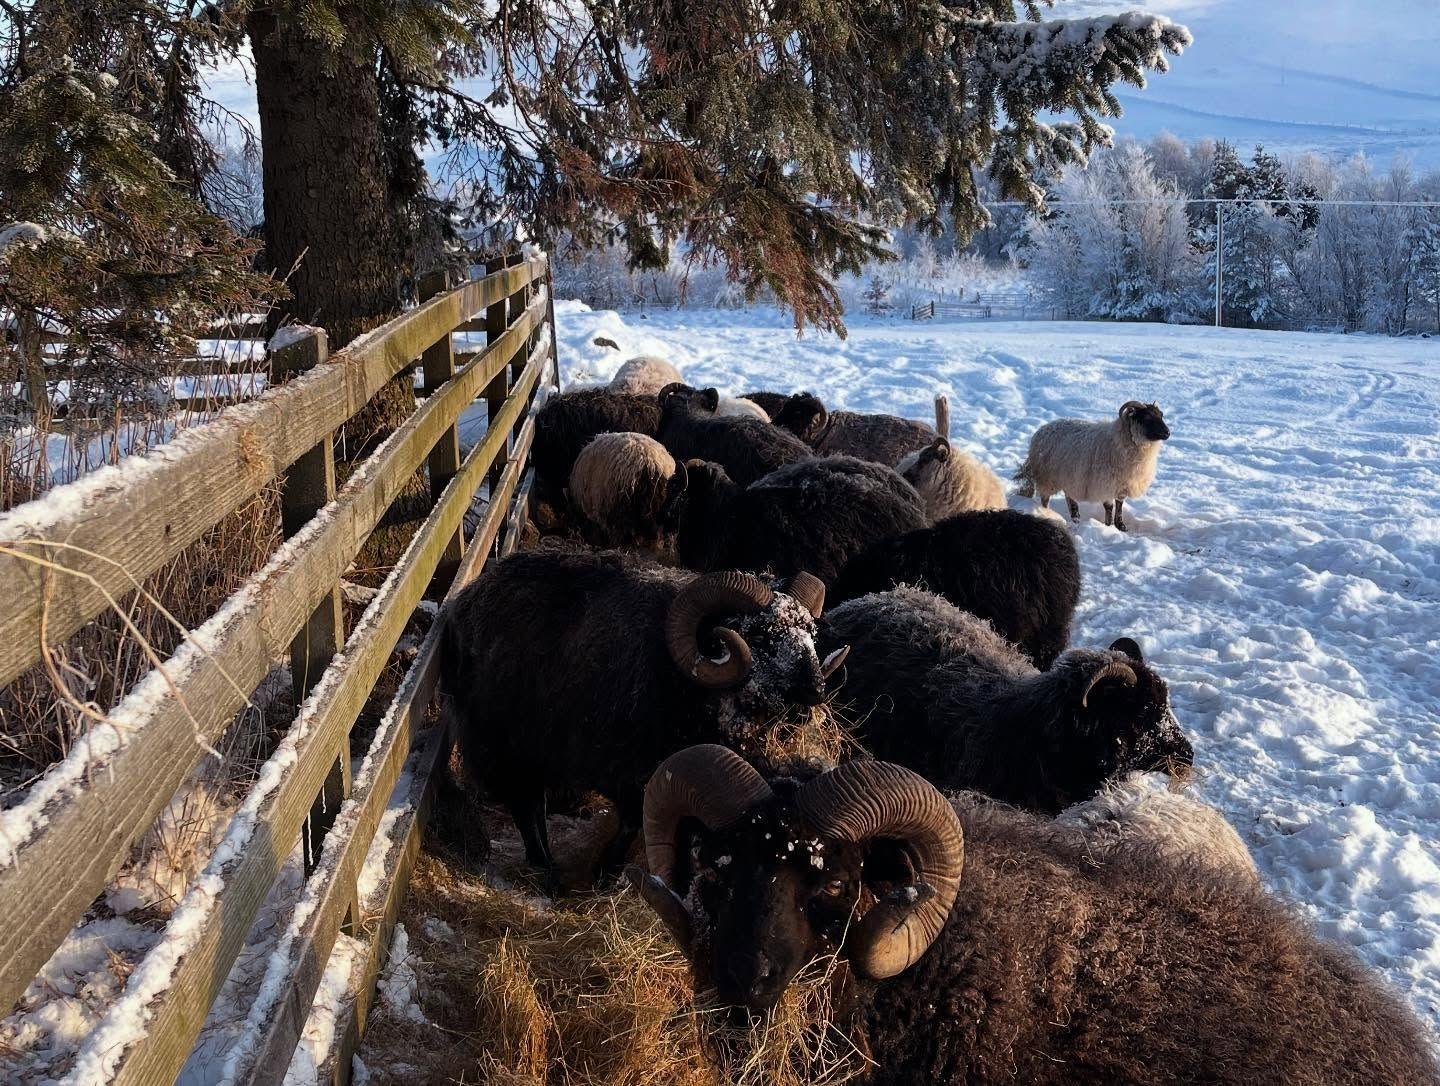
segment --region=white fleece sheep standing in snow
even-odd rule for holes
[[[657,356],[641,355],[632,358],[623,363],[610,382],[609,389],[613,392],[646,395],[654,395],[667,385],[683,380],[677,368],[667,360]]]
[[[686,490],[686,471],[657,440],[637,432],[600,433],[584,447],[575,462],[568,485],[568,498],[579,516],[586,539],[594,545],[658,551],[673,525],[677,499]]]
[[[1027,459],[1013,478],[1023,483],[1018,492],[1023,497],[1037,496],[1043,508],[1054,493],[1064,492],[1072,520],[1079,518],[1079,500],[1103,503],[1106,525],[1112,524],[1124,532],[1123,501],[1144,494],[1154,477],[1161,443],[1171,436],[1158,405],[1131,401],[1122,405],[1113,423],[1060,418],[1039,428],[1031,438]]]

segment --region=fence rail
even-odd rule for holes
[[[450,291],[431,281],[428,301],[331,355],[320,332],[287,346],[274,367],[307,372],[251,402],[229,408],[127,470],[86,477],[59,493],[0,517],[0,579],[9,590],[0,610],[0,685],[6,684],[279,475],[286,541],[262,568],[0,819],[0,997],[12,1005],[131,854],[131,849],[278,660],[289,655],[300,712],[176,913],[186,918],[128,978],[124,992],[86,1044],[109,1081],[151,1084],[177,1077],[272,885],[321,805],[334,821],[320,849],[307,851],[306,917],[293,940],[262,1029],[234,1054],[236,1081],[277,1083],[283,1076],[339,932],[366,937],[361,974],[371,984],[381,965],[427,809],[431,773],[449,747],[443,728],[432,727],[409,777],[400,773],[426,723],[436,679],[438,629],[432,628],[352,783],[349,732],[428,588],[448,583],[451,594],[477,574],[497,546],[513,546],[506,524],[526,466],[535,402],[555,381],[553,312],[546,257],[515,258]],[[433,508],[345,641],[340,614],[340,580],[401,489],[423,466],[430,480]],[[424,369],[423,401],[337,492],[332,447],[335,432],[390,380],[418,363]],[[356,884],[382,816],[397,789],[414,790],[410,816],[378,912],[360,908]],[[491,404],[486,437],[461,460],[456,424],[463,409],[482,396]],[[451,333],[477,326],[488,334],[484,349],[456,355]],[[466,544],[464,516],[489,476],[485,517]],[[354,1044],[370,1001],[364,990],[344,1034]],[[139,1015],[144,1031],[125,1029]]]

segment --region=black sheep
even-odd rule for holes
[[[849,562],[832,584],[833,599],[844,600],[906,584],[924,587],[987,621],[1006,639],[1020,647],[1041,670],[1047,668],[1068,644],[1072,618],[1079,599],[1080,569],[1073,540],[1064,526],[1053,519],[1009,510],[981,510],[957,514],[927,527],[878,542]]]
[[[742,746],[763,742],[766,729],[796,706],[818,706],[825,697],[826,672],[814,651],[815,619],[823,603],[824,586],[803,575],[784,583],[781,591],[747,573],[699,575],[612,553],[553,548],[516,554],[490,567],[446,608],[440,684],[449,700],[468,774],[511,810],[533,864],[553,867],[545,823],[546,789],[596,790],[616,803],[622,826],[618,850],[637,826],[642,786],[657,763],[674,750],[701,739]]]
[[[719,465],[693,461],[687,465],[688,487],[678,520],[677,551],[683,565],[702,570],[733,568],[772,572],[782,576],[805,570],[829,584],[848,560],[876,541],[926,525],[923,501],[910,485],[889,467],[849,457],[811,458],[774,471],[747,487],[738,486]]]
[[[1137,643],[1125,637],[1105,651],[1070,649],[1042,673],[984,622],[932,594],[912,587],[862,597],[836,606],[822,621],[820,651],[843,644],[851,647],[839,699],[853,720],[853,735],[874,756],[913,768],[943,788],[972,790],[1032,810],[1054,813],[1094,795],[1105,783],[1137,770],[1162,770],[1179,775],[1188,771],[1194,752],[1171,712],[1167,685],[1143,660]]]
[[[1425,1086],[1440,1077],[1430,1040],[1416,1016],[1347,948],[1323,941],[1253,879],[1157,856],[1097,867],[1081,842],[1065,841],[1034,817],[993,804],[953,804],[917,775],[883,762],[853,761],[808,780],[767,780],[731,752],[711,746],[686,749],[666,761],[647,787],[644,812],[648,875],[629,873],[691,962],[697,990],[712,987],[720,1001],[762,1011],[774,1006],[799,970],[818,957],[839,952],[830,988],[837,1015],[822,1027],[845,1035],[868,1060],[861,1081],[877,1086],[1025,1083],[1034,1086],[1247,1086],[1251,1084]]]
[[[720,464],[732,480],[744,486],[785,465],[811,458],[814,453],[792,434],[753,417],[716,415],[719,394],[714,388],[699,390],[673,383],[659,393],[660,419],[657,436],[677,461],[699,459]]]
[[[742,394],[741,398],[752,401],[761,407],[773,422],[779,411],[790,398],[787,394],[768,391],[754,391]]]
[[[659,403],[654,396],[617,393],[598,387],[551,396],[536,415],[531,457],[534,468],[534,483],[531,493],[531,517],[542,532],[561,531],[570,523],[571,517],[565,493],[574,464],[582,449],[598,434],[610,432],[632,432],[654,437],[659,427],[660,415]]]
[[[830,412],[816,396],[806,391],[791,396],[771,418],[775,426],[790,431],[819,456],[849,455],[894,467],[904,456],[932,444],[940,435],[929,425],[889,414],[863,414],[846,411]]]

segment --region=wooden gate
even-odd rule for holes
[[[271,369],[306,371],[256,400],[227,409],[124,471],[100,472],[0,518],[0,688],[12,680],[279,476],[285,542],[257,573],[0,818],[0,1003],[8,1010],[110,881],[181,784],[278,660],[289,655],[300,710],[155,946],[128,976],[123,992],[82,1048],[75,1073],[81,1079],[155,1085],[178,1075],[272,885],[303,833],[308,837],[306,881],[226,1069],[228,1082],[279,1082],[287,1068],[333,949],[342,933],[352,958],[356,1003],[340,1021],[336,1081],[346,1079],[425,825],[435,768],[448,753],[448,739],[430,711],[436,682],[438,623],[432,626],[352,778],[350,729],[428,588],[453,591],[476,576],[489,556],[514,546],[536,400],[556,384],[554,324],[547,259],[515,256],[452,290],[436,289],[424,303],[330,356],[322,332],[310,331],[277,350]],[[434,504],[397,565],[344,639],[340,579],[407,481],[424,467]],[[378,390],[419,361],[423,396],[414,414],[336,490],[332,437]],[[462,412],[482,395],[488,407],[485,437],[462,459],[456,424]],[[456,352],[455,332],[485,332],[484,349]],[[487,497],[477,527],[466,537],[466,514],[482,491]]]

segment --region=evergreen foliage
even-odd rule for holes
[[[194,198],[205,186],[204,168],[186,179],[166,162],[185,122],[177,113],[165,122],[156,102],[140,113],[129,108],[135,85],[154,76],[144,55],[137,60],[132,35],[94,36],[94,8],[62,0],[40,4],[9,17],[0,66],[0,243],[0,308],[14,324],[3,380],[22,379],[30,412],[50,413],[48,361],[70,362],[76,399],[82,387],[106,401],[146,394],[174,360],[194,353],[194,341],[224,315],[254,309],[271,287],[268,280],[249,271],[254,248]],[[63,345],[46,347],[46,338],[68,337]]]

